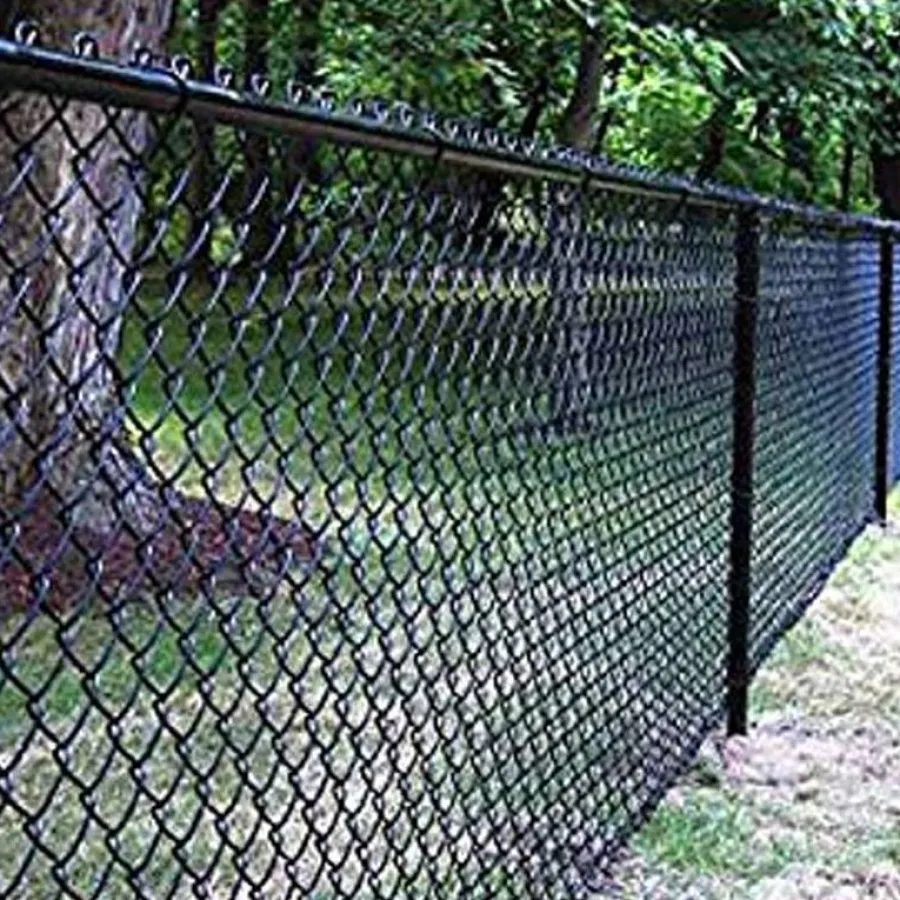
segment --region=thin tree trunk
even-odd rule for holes
[[[735,104],[731,98],[725,98],[718,103],[709,117],[704,128],[705,142],[703,153],[695,174],[696,179],[702,182],[714,177],[724,161],[727,143],[728,131]]]
[[[246,133],[245,140],[246,189],[244,199],[248,215],[247,222],[249,230],[246,243],[246,252],[249,262],[257,262],[264,258],[271,246],[273,238],[272,219],[272,199],[273,189],[270,166],[268,137],[260,134]],[[269,0],[246,0],[245,57],[245,88],[252,90],[254,76],[266,76],[268,70]]]
[[[589,315],[589,304],[586,298],[578,296],[568,314],[565,345],[566,358],[561,374],[561,383],[552,386],[554,414],[560,428],[566,433],[574,429],[581,421],[590,396],[591,342],[594,326]],[[604,71],[604,42],[595,28],[584,33],[581,43],[575,84],[558,131],[558,138],[561,143],[582,150],[589,150],[592,146],[594,118],[596,114]],[[565,284],[559,284],[553,292],[565,290]]]
[[[192,241],[196,272],[202,276],[208,274],[211,263],[212,231],[213,222],[208,209],[213,187],[213,177],[215,172],[214,123],[197,119],[195,123],[196,147],[191,202],[193,212]],[[199,46],[198,59],[198,75],[202,81],[212,82],[215,76],[217,31],[220,0],[199,0],[198,15]]]
[[[588,149],[591,145],[593,122],[599,98],[604,67],[604,44],[600,35],[596,30],[585,31],[581,44],[575,84],[559,128],[558,137],[561,143],[579,149]]]
[[[325,4],[325,0],[297,0],[296,12],[297,20],[297,43],[295,77],[304,84],[317,85],[318,77],[319,50],[321,41],[321,17]]]
[[[489,233],[503,199],[504,186],[507,180],[501,175],[490,174],[477,176],[471,189],[477,205],[477,210],[471,222],[470,231],[475,237],[473,243],[482,251],[486,248],[482,241],[482,237],[489,237]],[[523,138],[530,139],[535,137],[540,119],[548,99],[550,84],[549,66],[536,81],[530,96],[528,107],[520,129],[520,134]]]
[[[889,88],[885,88],[877,93],[874,99],[880,108],[874,136],[870,148],[871,165],[867,170],[867,176],[871,178],[870,189],[874,192],[880,203],[881,213],[886,218],[900,220],[900,144],[897,139],[900,134],[900,93]],[[895,53],[900,52],[900,38],[894,38],[889,42],[891,50]]]
[[[881,213],[888,218],[900,220],[900,154],[888,152],[876,146],[873,150],[872,159],[873,186],[876,195],[880,201]]]
[[[814,163],[813,158],[814,150],[812,142],[807,138],[804,122],[798,112],[792,109],[787,109],[780,112],[778,123],[778,130],[785,157],[785,182],[784,189],[787,190],[787,177],[790,171],[794,170],[800,173],[809,190],[804,193],[811,193],[815,182]]]

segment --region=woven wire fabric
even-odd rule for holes
[[[762,243],[761,283],[757,327],[757,419],[754,485],[753,597],[751,615],[751,660],[757,667],[783,631],[797,620],[822,586],[851,541],[872,518],[874,506],[874,432],[876,393],[879,285],[879,241],[874,235],[832,232],[774,220],[765,230]]]
[[[0,893],[7,898],[575,897],[597,888],[611,855],[685,766],[722,709],[726,640],[735,218],[730,211],[541,178],[496,177],[385,151],[288,139],[18,91],[1,98],[0,401],[0,460],[21,501],[0,512],[0,573],[4,586],[0,662]]]
[[[891,484],[895,485],[900,479],[900,386],[900,337],[900,305],[894,303],[892,307],[891,368],[890,451],[888,463],[888,468]],[[895,293],[900,281],[900,253],[895,246],[893,250],[893,283]]]
[[[611,859],[679,775],[720,716],[725,699],[735,376],[736,229],[747,195],[618,171],[560,150],[539,153],[502,134],[453,157],[454,142],[479,129],[378,109],[353,135],[342,110],[333,131],[249,130],[265,101],[226,103],[227,119],[188,117],[191,87],[179,81],[180,115],[137,111],[108,68],[91,72],[96,45],[82,40],[81,91],[103,79],[117,106],[72,99],[57,68],[55,97],[23,89],[0,94],[0,889],[9,898],[578,898],[602,893]],[[873,508],[879,260],[873,222],[770,204],[764,208],[757,324],[751,635],[753,668],[805,607]],[[154,108],[172,107],[171,74],[137,88],[167,93]],[[435,132],[435,154],[422,155],[422,134]],[[364,135],[390,119],[391,135]]]

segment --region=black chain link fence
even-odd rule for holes
[[[891,349],[890,384],[891,388],[889,441],[890,445],[889,466],[889,477],[891,484],[896,484],[900,479],[900,303],[893,303],[891,309]],[[900,283],[900,253],[892,251],[892,286]]]
[[[875,472],[876,378],[879,313],[879,236],[861,231],[831,233],[807,224],[775,223],[763,239],[757,330],[757,410],[751,646],[754,664],[761,662],[778,638],[804,611],[875,508]]]
[[[748,667],[752,669],[800,613],[875,507],[880,223],[780,207],[719,189],[707,191],[386,107],[292,108],[195,84],[147,65],[125,68],[0,42],[0,487],[0,895],[12,898],[498,898],[587,896],[601,888],[610,860],[685,767],[726,708],[734,462],[755,440],[735,431],[735,306],[741,209],[762,209],[758,307],[755,493]]]

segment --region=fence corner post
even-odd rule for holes
[[[748,206],[739,213],[735,246],[737,271],[734,312],[733,435],[731,491],[728,653],[727,674],[727,732],[729,736],[746,734],[749,680],[749,651],[753,487],[756,387],[755,382],[757,311],[761,269],[760,250],[761,217],[758,209]]]
[[[894,241],[892,231],[883,230],[880,237],[879,320],[876,419],[875,498],[875,513],[881,524],[887,521],[888,496],[891,478],[890,466],[891,422],[891,371],[893,312],[893,263]]]

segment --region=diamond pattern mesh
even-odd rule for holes
[[[252,111],[215,120],[140,110],[109,80],[109,107],[63,80],[49,98],[26,83],[48,63],[37,60],[19,88],[0,96],[0,826],[0,895],[13,898],[581,898],[600,888],[612,857],[682,771],[723,711],[728,640],[737,203],[680,195],[637,176],[618,186],[508,148],[500,169],[496,139],[467,156],[422,155],[385,140],[249,130]],[[798,614],[873,508],[878,242],[861,222],[851,235],[805,217],[772,216],[765,220],[758,336],[758,420],[751,647],[754,665]]]
[[[757,664],[781,633],[802,614],[860,529],[871,519],[874,506],[874,442],[878,324],[879,243],[876,235],[831,233],[776,225],[765,234],[762,247],[762,278],[757,329],[757,422],[751,656]]]

